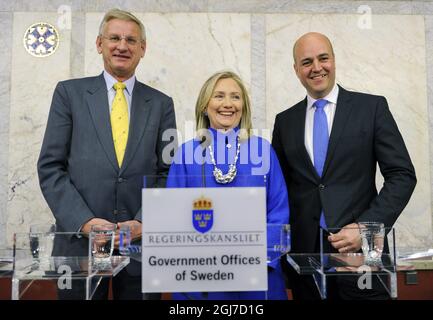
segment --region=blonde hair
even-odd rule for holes
[[[125,21],[131,21],[135,23],[139,26],[141,35],[141,40],[146,41],[145,28],[141,21],[135,16],[132,13],[118,9],[111,9],[105,14],[103,19],[101,22],[99,29],[99,36],[101,36],[105,26],[110,20],[117,19]]]
[[[251,115],[251,102],[247,90],[240,77],[235,73],[231,71],[221,71],[214,74],[203,84],[196,102],[195,110],[196,126],[197,133],[203,132],[203,129],[208,129],[210,126],[210,122],[208,117],[205,112],[213,93],[217,82],[222,79],[232,79],[240,86],[243,103],[242,114],[239,125],[240,131],[239,136],[241,140],[247,140],[251,135],[252,126]]]

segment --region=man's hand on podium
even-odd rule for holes
[[[87,236],[88,236],[90,232],[93,225],[98,225],[109,224],[113,224],[107,220],[100,218],[93,218],[89,220],[82,226],[81,231],[82,232]]]
[[[115,248],[119,248],[119,241],[120,237],[119,235],[119,231],[122,226],[126,226],[129,227],[131,238],[131,242],[133,242],[136,240],[140,239],[142,235],[142,223],[137,220],[130,220],[126,221],[117,223],[117,229],[115,237],[115,242],[114,246]]]
[[[356,252],[360,250],[362,244],[361,237],[358,224],[352,223],[343,227],[338,233],[332,234],[328,237],[328,241],[330,241],[331,245],[341,253],[351,253]]]

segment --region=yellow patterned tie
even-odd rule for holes
[[[123,82],[118,82],[113,86],[116,91],[116,95],[115,96],[112,104],[111,119],[112,132],[114,144],[116,155],[118,161],[119,167],[121,167],[123,160],[126,148],[128,137],[129,126],[128,115],[128,108],[126,99],[123,91],[126,86]]]

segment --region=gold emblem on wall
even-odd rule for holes
[[[38,57],[46,57],[54,53],[58,47],[59,43],[59,34],[57,30],[51,24],[43,22],[39,22],[32,25],[27,29],[24,35],[23,43],[25,48],[27,52],[33,56]]]

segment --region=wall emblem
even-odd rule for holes
[[[43,22],[32,24],[27,30],[24,35],[23,43],[25,48],[28,53],[36,57],[46,57],[54,53],[58,47],[59,43],[59,34],[57,30],[51,24]]]

